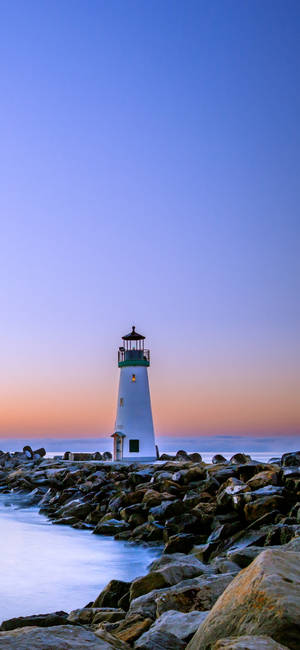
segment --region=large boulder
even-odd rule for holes
[[[96,598],[92,606],[95,608],[103,607],[110,608],[114,608],[118,607],[118,602],[125,594],[129,592],[130,586],[132,583],[118,580],[111,580]]]
[[[0,627],[0,630],[3,631],[14,630],[14,629],[32,626],[37,627],[48,627],[67,624],[68,613],[62,611],[57,611],[57,612],[46,614],[41,614],[29,616],[21,617],[14,618],[3,621]]]
[[[281,459],[281,464],[284,466],[292,466],[297,467],[295,466],[300,466],[300,451],[295,451],[297,452],[284,453]]]
[[[81,650],[86,647],[90,650],[116,650],[118,646],[98,637],[91,631],[80,626],[62,625],[47,628],[35,627],[28,627],[7,631],[0,632],[0,649],[11,650]],[[124,650],[129,646],[123,645]]]
[[[135,644],[134,647],[140,650],[185,650],[186,643],[177,637],[170,631],[153,630],[150,628],[147,632],[142,635]]]
[[[274,486],[278,485],[279,480],[280,476],[280,470],[273,468],[268,470],[263,471],[256,474],[247,481],[248,485],[250,486],[251,490],[256,490],[260,488],[264,487],[268,485],[274,485]]]
[[[228,636],[257,635],[269,635],[276,641],[285,645],[292,650],[298,650],[300,646],[300,569],[299,554],[291,551],[271,550],[265,550],[253,561],[251,565],[238,574],[217,601],[206,619],[188,645],[188,650],[209,650],[218,639]]]
[[[84,608],[71,611],[68,617],[68,622],[77,624],[82,625],[88,625],[92,623],[99,623],[103,621],[107,621],[112,622],[119,621],[125,617],[125,611],[119,608],[99,608],[88,607]]]
[[[178,584],[158,594],[155,599],[157,616],[159,616],[170,609],[184,612],[188,612],[193,610],[206,611],[210,609],[233,578],[233,574],[220,574],[210,576],[200,577],[189,580],[184,580]]]
[[[245,518],[248,523],[252,523],[266,514],[273,510],[277,510],[281,512],[285,510],[286,506],[286,502],[284,498],[280,495],[274,495],[268,496],[263,496],[254,501],[247,503],[244,507],[244,512]]]
[[[130,530],[130,527],[128,523],[122,520],[122,521],[112,518],[105,521],[100,521],[96,526],[93,532],[94,534],[113,535]]]
[[[189,561],[185,562],[181,560],[172,561],[172,555],[167,556],[168,562],[157,561],[152,564],[159,565],[157,569],[151,571],[146,575],[133,581],[130,590],[130,598],[132,600],[155,589],[159,589],[177,584],[183,580],[196,577],[206,572],[205,567],[197,558],[193,557],[193,561]],[[182,554],[174,554],[178,556]]]
[[[211,650],[287,650],[287,646],[284,646],[274,641],[271,637],[263,635],[264,636],[247,636],[227,638],[218,640]]]
[[[119,639],[127,643],[131,644],[141,636],[145,632],[148,630],[152,623],[152,618],[146,617],[146,618],[139,614],[134,614],[126,617],[114,630],[114,635]]]
[[[208,614],[208,612],[193,611],[185,613],[175,610],[169,610],[160,616],[151,627],[151,633],[155,631],[170,632],[180,639],[187,642],[194,634],[205,619]]]

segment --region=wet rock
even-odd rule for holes
[[[246,492],[250,492],[250,487],[246,484],[238,479],[234,477],[230,477],[219,489],[217,493],[217,503],[220,507],[225,508],[230,508],[239,507],[244,502],[239,498],[238,497]]]
[[[198,463],[202,462],[202,457],[199,452],[194,452],[189,454],[189,460],[196,463],[196,462]]]
[[[189,456],[187,452],[183,450],[178,450],[175,456],[176,461],[177,460],[189,461]]]
[[[117,608],[119,600],[126,594],[128,593],[132,582],[128,582],[117,580],[111,580],[98,596],[93,603],[93,607],[104,608],[102,607],[111,608]]]
[[[250,565],[253,560],[264,550],[264,547],[254,546],[249,546],[245,548],[240,550],[227,551],[227,555],[228,559],[237,565],[242,569]]]
[[[33,453],[32,448],[28,445],[27,445],[23,447],[23,453],[28,459],[32,459],[33,457]]]
[[[212,573],[209,567],[198,560],[195,556],[191,555],[187,555],[183,553],[169,554],[171,555],[164,554],[159,558],[151,563],[149,568],[151,571],[160,570],[166,568],[175,567],[179,566],[181,568],[185,571],[190,567],[196,570],[198,575],[206,573]],[[193,577],[191,576],[185,576],[188,577]]]
[[[193,611],[185,613],[175,610],[169,610],[160,616],[151,627],[151,633],[158,631],[167,632],[171,632],[178,638],[187,642],[193,635],[205,619],[208,613],[208,612]]]
[[[67,624],[68,614],[63,611],[58,611],[58,612],[21,617],[14,618],[3,621],[0,627],[0,630],[3,631],[14,630],[14,629],[32,626],[39,627],[49,627],[59,625],[63,625]]]
[[[298,452],[292,452],[283,454],[281,461],[282,466],[289,466],[287,467],[294,466],[292,467],[300,466],[300,451],[296,451]]]
[[[170,632],[167,632],[159,630],[153,630],[151,629],[145,632],[135,644],[134,647],[140,650],[185,650],[186,643],[181,640]]]
[[[112,623],[117,622],[125,618],[126,612],[120,608],[114,609],[105,608],[101,608],[96,613],[92,619],[93,625],[102,623],[103,622],[108,622]]]
[[[158,571],[153,571],[148,574],[133,581],[130,588],[130,600],[133,600],[138,597],[154,590],[169,586],[169,583],[162,572]]]
[[[107,644],[103,648],[109,648],[112,650],[130,650],[130,646],[126,643],[116,637],[114,633],[109,633],[107,630],[103,629],[102,630],[100,625],[99,628],[93,630],[96,636],[101,642]]]
[[[81,501],[80,499],[74,499],[60,507],[56,512],[56,516],[65,518],[66,517],[85,518],[91,510],[91,507],[89,503]]]
[[[251,457],[250,456],[243,453],[236,453],[231,457],[229,462],[232,464],[243,464],[248,462],[251,461]]]
[[[91,631],[80,626],[66,625],[61,625],[46,628],[36,627],[26,627],[9,631],[4,631],[0,632],[0,649],[11,650],[81,650],[86,647],[90,650],[112,650],[117,648],[112,644],[100,639]]]
[[[247,503],[244,507],[244,512],[245,518],[247,522],[253,522],[257,520],[263,516],[273,510],[277,510],[283,512],[286,507],[286,503],[284,497],[277,495],[272,496],[268,496],[262,497],[253,502]]]
[[[33,456],[35,457],[39,457],[41,458],[45,456],[46,455],[46,451],[45,448],[41,447],[36,450],[33,451]]]
[[[287,650],[287,646],[284,646],[274,641],[271,637],[263,635],[264,636],[248,636],[234,637],[222,639],[219,640],[213,645],[212,650]]]
[[[122,532],[127,531],[131,528],[128,523],[124,521],[122,521],[115,519],[110,519],[106,521],[100,521],[96,526],[93,532],[94,534],[111,535],[115,535]]]
[[[173,553],[188,553],[192,548],[195,545],[196,539],[194,535],[186,533],[182,533],[175,535],[171,536],[164,549],[164,553],[170,554]]]
[[[271,485],[277,486],[279,482],[280,476],[280,470],[271,469],[260,472],[256,474],[247,481],[247,484],[250,486],[251,490],[257,490],[266,486]]]
[[[169,610],[178,610],[184,612],[188,612],[193,610],[206,611],[210,609],[234,577],[230,574],[221,574],[219,575],[205,576],[183,581],[178,584],[155,595],[157,617]]]
[[[110,461],[112,460],[112,456],[111,452],[107,451],[102,454],[103,461]]]
[[[161,521],[173,516],[182,514],[186,510],[183,502],[179,500],[174,500],[170,501],[166,501],[162,501],[160,505],[150,508],[149,513],[149,520],[156,521],[156,520]]]
[[[158,564],[158,568],[152,571],[145,576],[134,580],[130,589],[130,596],[132,600],[155,589],[160,589],[174,585],[184,580],[196,577],[204,573],[207,569],[197,558],[193,558],[193,562],[176,561],[172,561],[172,555],[170,555],[166,563],[154,562],[154,566]]]
[[[300,571],[299,554],[292,552],[273,550],[265,550],[245,569],[236,576],[215,604],[205,621],[199,628],[188,646],[188,650],[209,650],[218,639],[228,636],[257,635],[271,635],[274,640],[287,646],[292,650],[298,650],[300,643],[300,629],[299,620],[300,598]]]
[[[67,621],[71,623],[79,624],[84,625],[99,623],[103,621],[110,621],[112,622],[117,621],[125,617],[125,612],[119,608],[103,608],[85,607],[87,608],[78,609],[71,611],[68,617]]]
[[[148,618],[138,614],[134,614],[126,617],[114,630],[114,635],[119,639],[131,645],[137,639],[145,632],[149,629],[153,621],[152,618]]]
[[[227,462],[226,458],[222,455],[221,454],[217,454],[213,456],[212,461],[212,462],[214,465],[218,464],[222,464]]]

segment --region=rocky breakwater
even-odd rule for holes
[[[163,546],[161,558],[151,564],[148,574],[137,578],[130,583],[114,580],[91,602],[79,610],[15,619],[1,623],[0,648],[110,648],[150,650],[233,650],[290,648],[294,650],[300,647],[300,453],[290,453],[266,463],[257,462],[243,454],[237,454],[228,461],[218,454],[211,464],[204,464],[199,454],[178,453],[175,458],[163,457],[161,463],[149,465],[52,460],[33,454],[0,454],[0,487],[2,491],[26,492],[31,503],[39,504],[40,509],[55,523],[90,529],[91,533],[112,535],[116,538]]]

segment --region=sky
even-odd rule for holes
[[[300,432],[299,268],[300,264],[299,185],[300,159],[300,2],[294,0],[75,0],[0,0],[0,268],[1,319],[0,437],[99,437],[111,434],[114,424],[118,380],[117,351],[122,337],[135,323],[151,351],[150,381],[155,429],[159,436],[235,435],[240,436],[290,436]]]

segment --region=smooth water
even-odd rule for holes
[[[87,531],[78,531],[67,526],[53,525],[34,507],[19,507],[25,504],[22,499],[8,495],[0,495],[0,622],[11,617],[63,610],[68,612],[74,609],[83,607],[97,596],[105,585],[113,578],[128,581],[146,573],[147,567],[159,554],[159,549],[140,546],[121,541],[116,541],[112,537],[96,536]]]

